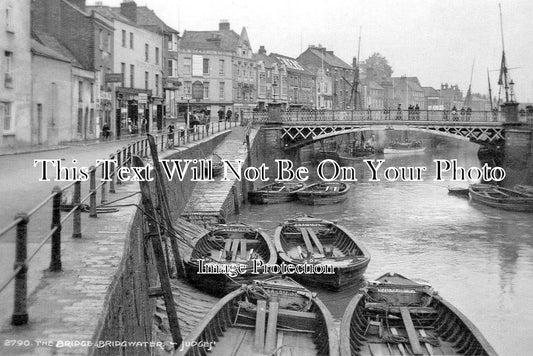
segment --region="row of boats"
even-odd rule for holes
[[[469,196],[472,201],[481,204],[496,208],[512,211],[529,212],[533,212],[533,187],[525,185],[516,185],[511,189],[489,184],[471,184],[468,188],[452,187],[448,188],[450,194]]]
[[[370,254],[352,233],[340,225],[330,221],[306,216],[285,221],[276,228],[273,241],[266,234],[250,226],[239,224],[217,225],[204,235],[195,240],[190,256],[184,256],[188,277],[197,287],[222,298],[189,334],[177,350],[177,355],[227,355],[411,355],[496,355],[494,350],[475,326],[454,307],[435,292],[429,284],[392,273],[387,274],[365,284],[351,300],[342,319],[339,336],[330,312],[315,294],[300,284],[336,289],[360,283],[370,260]],[[262,268],[254,273],[254,266],[275,265],[313,265],[311,272],[281,275],[268,273]],[[206,262],[212,266],[241,265],[238,275],[222,274],[197,274]],[[333,274],[320,273],[327,265],[332,266]]]
[[[347,193],[350,188],[345,182],[333,181],[331,182],[323,182],[306,185],[302,183],[278,182],[270,184],[248,193],[248,198],[251,203],[258,204],[269,204],[287,202],[297,200],[305,204],[314,205],[319,205],[339,203],[347,199]]]

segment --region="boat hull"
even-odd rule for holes
[[[362,282],[364,273],[369,263],[369,259],[359,264],[348,268],[334,268],[334,274],[292,274],[291,277],[300,282],[306,285],[315,286],[332,290],[338,290],[350,286],[356,285]]]
[[[349,191],[349,187],[345,183],[331,182],[327,182],[325,183],[317,183],[309,186],[296,192],[297,199],[304,204],[313,205],[323,205],[341,203],[347,199],[347,192]]]
[[[424,147],[420,148],[413,148],[403,149],[385,148],[383,149],[383,153],[386,154],[407,154],[422,153],[424,152],[426,148]]]
[[[478,184],[470,186],[469,193],[470,199],[474,202],[489,206],[495,208],[520,212],[533,212],[533,196],[529,194],[509,189],[483,184]]]
[[[350,302],[341,321],[340,334],[340,355],[345,356],[360,355],[364,349],[373,355],[403,355],[407,354],[428,355],[478,355],[495,356],[496,352],[471,321],[452,305],[437,294],[426,284],[420,284],[398,275],[388,274],[362,288]]]

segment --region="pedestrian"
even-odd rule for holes
[[[401,104],[398,104],[396,116],[396,120],[402,120],[402,111]]]
[[[108,123],[104,123],[103,128],[102,126],[102,131],[104,140],[108,140],[110,136],[110,128]]]
[[[147,129],[147,121],[144,117],[141,121],[141,133],[144,134],[146,133]]]
[[[218,115],[218,121],[220,122],[224,120],[224,109],[220,108],[217,113]]]
[[[420,109],[418,104],[416,104],[414,108],[415,114],[415,119],[418,120],[420,119]]]
[[[466,111],[466,121],[470,121],[472,112],[472,110],[469,106]]]
[[[456,106],[454,105],[452,109],[452,121],[458,121],[458,115]]]
[[[465,119],[466,111],[464,107],[462,107],[461,111],[460,109],[461,121],[466,121]]]
[[[227,121],[231,121],[232,113],[231,109],[228,109],[228,110],[226,114],[226,119]]]
[[[168,127],[167,146],[169,148],[173,148],[174,146],[174,134],[175,128],[173,123],[169,123],[171,124]]]
[[[133,128],[132,123],[132,122],[131,118],[128,118],[127,121],[127,127],[129,135],[133,134],[132,133]]]

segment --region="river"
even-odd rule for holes
[[[276,226],[286,218],[302,214],[336,221],[354,232],[370,251],[372,258],[365,275],[366,279],[374,279],[387,272],[393,271],[409,277],[427,280],[445,298],[461,310],[482,332],[500,355],[530,355],[533,348],[533,214],[509,212],[478,205],[464,198],[447,194],[448,185],[468,185],[464,183],[435,182],[434,159],[457,159],[459,165],[466,168],[479,166],[476,145],[467,143],[463,146],[439,150],[428,150],[422,154],[399,156],[386,156],[384,166],[424,166],[428,168],[420,182],[390,182],[383,179],[379,182],[368,182],[370,169],[359,167],[358,181],[350,184],[349,198],[339,205],[307,206],[295,202],[273,205],[244,205],[235,220],[257,226],[272,236]],[[345,308],[359,286],[336,292],[316,290],[337,321],[341,319]]]

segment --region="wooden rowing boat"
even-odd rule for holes
[[[403,143],[394,143],[384,148],[383,153],[386,154],[407,154],[420,153],[424,152],[426,148],[421,146],[421,142],[405,142]]]
[[[320,273],[319,268],[313,268],[314,273],[293,274],[292,277],[306,283],[334,289],[360,282],[370,260],[370,254],[354,235],[345,228],[330,221],[308,217],[303,217],[286,221],[275,229],[274,242],[279,262],[294,266],[306,264],[321,265],[320,269],[325,269],[328,265],[332,269],[333,274]]]
[[[469,193],[469,188],[467,187],[448,187],[448,193],[452,195],[463,196],[464,196],[468,197]]]
[[[533,195],[519,191],[492,185],[484,184],[475,184],[470,186],[469,195],[472,201],[493,207],[512,211],[533,212]]]
[[[241,284],[250,282],[254,279],[269,278],[269,274],[263,274],[261,268],[257,269],[256,273],[252,273],[254,260],[266,264],[274,264],[276,260],[276,254],[274,246],[270,238],[264,233],[250,226],[242,224],[228,224],[226,225],[219,225],[197,240],[188,258],[185,262],[187,277],[197,287],[214,295],[224,295],[230,291],[237,289]],[[230,273],[236,271],[237,266],[243,266],[241,273]],[[205,272],[219,272],[209,274],[203,273],[199,275],[198,271]]]
[[[338,338],[331,314],[322,302],[311,292],[289,278],[275,277],[249,285],[245,285],[223,297],[189,334],[177,349],[176,356],[216,355],[223,356],[275,355],[279,356],[302,355],[310,355],[339,356]]]
[[[335,181],[331,182],[323,182],[312,184],[304,188],[297,191],[296,194],[298,200],[305,204],[316,205],[332,204],[339,203],[347,199],[347,192],[349,191],[349,187],[346,183]]]
[[[388,273],[382,276],[361,289],[348,305],[342,320],[340,330],[340,351],[341,356],[364,355],[496,355],[495,351],[471,321],[452,305],[441,297],[426,283],[414,281],[397,274]]]
[[[223,165],[222,159],[218,154],[214,153],[213,154],[209,156],[209,158],[212,162],[212,171],[213,177],[219,176],[222,172],[224,168],[224,163]]]
[[[531,195],[533,196],[533,186],[527,185],[516,185],[512,188],[515,190],[526,194]]]
[[[293,183],[289,182],[285,183],[281,182],[276,183],[272,183],[254,191],[248,192],[248,199],[251,203],[260,204],[268,204],[275,203],[288,202],[296,199],[296,192],[306,186],[302,183]]]

